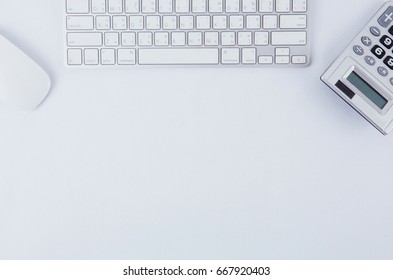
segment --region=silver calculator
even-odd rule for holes
[[[321,77],[322,81],[326,84],[381,132],[385,135],[389,133],[393,127],[393,28],[393,1],[389,1],[383,5],[378,12],[332,64]]]

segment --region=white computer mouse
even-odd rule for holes
[[[51,83],[49,76],[43,69],[21,50],[1,35],[0,36],[0,99],[21,110],[33,110],[43,101],[50,91]]]

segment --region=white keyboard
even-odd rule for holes
[[[115,66],[120,67],[142,65],[220,65],[243,66],[307,66],[310,61],[310,52],[308,14],[308,0],[65,0],[65,18],[66,64],[74,67],[91,66],[100,67]]]

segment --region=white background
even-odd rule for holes
[[[192,68],[150,68],[123,70],[95,70],[65,69],[63,62],[63,0],[0,1],[0,32],[28,53],[52,75],[53,89],[45,103],[36,111],[29,113],[15,111],[4,103],[0,103],[0,259],[166,259],[170,258],[225,259],[251,259],[256,258],[279,259],[393,259],[393,136],[384,137],[323,84],[318,77],[380,7],[384,1],[332,0],[312,0],[312,34],[313,64],[307,69]]]

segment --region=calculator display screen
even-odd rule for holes
[[[353,71],[347,78],[347,80],[361,92],[372,102],[379,108],[382,110],[386,105],[389,101],[380,94],[372,87],[357,74]]]

